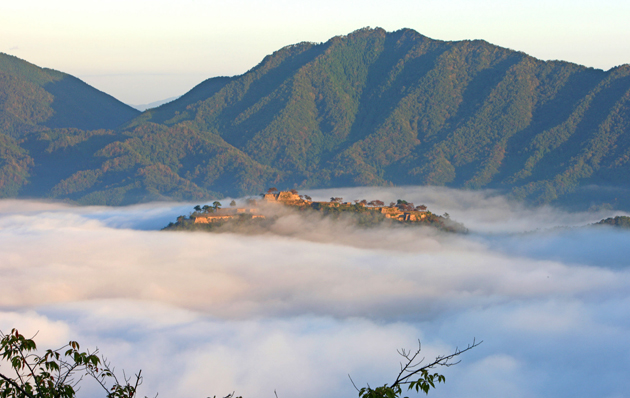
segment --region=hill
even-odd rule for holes
[[[11,158],[14,177],[28,169],[31,161],[48,169],[71,156],[75,165],[52,177],[30,179],[23,190],[5,189],[5,195],[42,196],[71,199],[84,203],[122,204],[158,198],[190,199],[216,196],[256,194],[269,185],[299,188],[313,188],[367,185],[443,185],[467,189],[495,188],[533,204],[559,203],[584,207],[606,205],[629,209],[630,168],[630,65],[603,71],[559,61],[547,62],[481,41],[448,42],[430,39],[410,29],[387,33],[381,29],[364,29],[320,43],[301,43],[281,48],[242,76],[209,78],[178,99],[122,122],[114,132],[90,132],[76,123],[81,132],[58,129],[47,138],[38,130],[10,134],[0,152]],[[50,124],[45,107],[33,107],[28,120],[37,120],[36,127],[63,127]],[[23,137],[19,143],[10,139]]]
[[[275,228],[275,224],[285,225],[284,216],[293,218],[292,224],[300,226],[296,229],[309,230],[317,229],[319,223],[325,220],[331,223],[325,229],[338,222],[337,228],[346,228],[350,226],[356,228],[382,228],[419,226],[435,228],[444,232],[457,233],[467,233],[468,231],[461,223],[451,220],[447,213],[442,217],[429,211],[425,205],[415,206],[414,204],[401,199],[388,205],[379,200],[356,200],[344,203],[343,198],[334,197],[329,201],[314,201],[307,195],[299,195],[296,189],[280,192],[275,188],[270,188],[259,201],[250,197],[244,207],[238,207],[234,200],[229,207],[221,209],[221,202],[215,201],[213,205],[195,206],[194,211],[188,217],[184,215],[178,217],[176,223],[172,222],[162,230],[171,231],[199,231],[253,234],[276,234],[297,237],[295,228]],[[300,221],[296,222],[296,216]]]
[[[630,229],[630,217],[626,216],[615,216],[617,217],[612,217],[605,219],[591,225],[600,226],[608,226],[625,229]]]
[[[142,104],[130,105],[134,108],[140,111],[144,111],[151,108],[154,108],[172,101],[178,98],[179,97],[171,97],[166,99],[149,103],[147,104]]]

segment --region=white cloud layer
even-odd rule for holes
[[[272,233],[256,235],[162,232],[156,230],[192,208],[191,204],[150,204],[118,208],[75,207],[64,204],[0,200],[0,330],[16,327],[26,334],[36,333],[41,347],[54,347],[75,338],[86,347],[98,346],[117,367],[132,371],[141,368],[146,378],[141,393],[173,397],[226,395],[233,391],[247,398],[272,396],[275,389],[280,397],[345,397],[357,395],[347,377],[349,372],[358,385],[391,383],[398,368],[397,348],[412,348],[420,338],[427,358],[464,346],[475,337],[485,342],[462,358],[462,363],[445,371],[447,382],[430,395],[438,397],[522,397],[624,396],[630,385],[625,376],[630,365],[630,233],[603,228],[548,228],[584,225],[616,213],[567,213],[552,208],[528,209],[493,193],[409,187],[383,190],[372,188],[308,192],[315,198],[380,199],[386,201],[404,198],[464,222],[471,231],[468,235],[445,234],[426,229],[390,228],[362,230],[316,218],[309,221],[288,213],[277,222]],[[100,394],[89,385],[81,393],[92,397]]]

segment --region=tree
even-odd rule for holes
[[[304,195],[304,198],[309,201],[312,201],[312,198],[308,195]]]
[[[235,200],[232,200],[229,205],[231,206],[229,207],[236,207],[236,203]]]
[[[214,201],[213,203],[213,207],[215,210],[215,211],[219,209],[222,205],[219,201]]]
[[[94,378],[105,391],[107,398],[132,398],[136,396],[138,386],[142,383],[141,370],[136,374],[134,379],[123,377],[122,384],[105,358],[98,358],[98,350],[81,352],[79,344],[75,341],[70,341],[67,345],[54,350],[48,349],[42,355],[38,354],[36,344],[33,339],[28,339],[14,328],[7,336],[0,330],[0,358],[9,364],[12,376],[4,371],[0,372],[0,398],[75,398],[77,386],[85,374]]]
[[[295,189],[291,189],[288,191],[294,194],[298,194],[298,191]]]
[[[195,211],[200,212],[201,212],[202,209],[200,205],[196,205],[194,208]]]
[[[405,201],[399,201],[399,203],[395,206],[401,210],[406,211],[414,211],[415,209],[415,207],[413,203],[409,203]]]
[[[206,213],[208,213],[212,211],[213,209],[212,207],[208,205],[204,205],[202,208],[202,210]]]
[[[267,194],[271,194],[279,192],[278,191],[278,189],[274,187],[268,189]]]
[[[421,344],[418,340],[418,348],[414,354],[404,349],[399,350],[398,353],[405,359],[400,365],[401,369],[392,385],[387,384],[373,389],[369,386],[358,389],[350,377],[353,384],[359,393],[359,398],[397,398],[401,397],[403,391],[402,387],[406,384],[407,390],[424,391],[427,395],[431,388],[435,388],[436,383],[444,383],[446,377],[436,372],[430,374],[430,370],[440,367],[449,367],[457,364],[461,361],[452,362],[453,359],[466,352],[480,345],[483,341],[477,342],[473,339],[472,343],[462,350],[456,348],[452,354],[443,356],[439,355],[430,363],[420,367],[425,358],[419,359],[418,356],[421,351]]]
[[[82,352],[78,343],[74,340],[56,350],[48,349],[42,355],[38,354],[36,344],[33,339],[26,338],[15,329],[7,336],[0,330],[0,359],[8,364],[14,376],[0,370],[0,398],[75,398],[78,385],[86,375],[94,378],[104,390],[107,398],[136,398],[138,388],[142,383],[141,369],[133,378],[124,376],[121,383],[110,364],[104,357],[98,357],[98,350]],[[437,367],[450,367],[460,362],[452,362],[453,359],[481,344],[474,340],[463,350],[456,348],[451,355],[439,355],[430,363],[420,367],[425,358],[418,359],[421,349],[420,340],[417,351],[413,354],[405,349],[397,351],[406,360],[400,363],[400,370],[394,382],[373,389],[369,386],[358,389],[350,377],[352,383],[359,393],[359,398],[400,398],[405,384],[408,390],[422,391],[426,393],[438,383],[446,381],[442,374],[428,372]],[[233,392],[224,398],[234,398]]]

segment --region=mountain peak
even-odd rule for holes
[[[606,204],[630,207],[629,196],[618,194],[630,188],[630,139],[630,66],[624,64],[607,72],[560,61],[547,62],[480,40],[436,41],[408,28],[389,33],[380,28],[364,28],[322,43],[300,43],[277,50],[241,76],[211,78],[176,100],[147,111],[113,132],[92,129],[109,121],[124,122],[125,109],[77,79],[64,75],[53,82],[35,83],[22,75],[47,76],[47,71],[25,63],[23,75],[11,72],[11,67],[0,68],[0,85],[7,100],[1,103],[0,127],[5,136],[0,138],[0,155],[10,159],[0,165],[0,192],[17,192],[20,188],[5,181],[20,181],[27,186],[20,192],[88,203],[119,204],[155,199],[184,199],[257,193],[269,184],[291,188],[313,188],[370,185],[443,185],[468,189],[497,188],[529,203],[572,202],[585,206]],[[81,109],[119,117],[105,120]],[[85,130],[46,130],[52,127],[81,127]],[[0,65],[16,65],[17,59],[5,59]],[[585,187],[599,185],[596,192]],[[21,138],[11,141],[6,134]]]
[[[30,130],[25,126],[39,125],[52,128],[76,128],[85,129],[116,128],[126,121],[136,116],[139,112],[108,95],[88,85],[82,81],[70,75],[50,69],[42,68],[11,55],[0,53],[0,87],[5,97],[0,106],[0,119],[4,120],[4,131],[14,136],[20,136],[22,132]]]

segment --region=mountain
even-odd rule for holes
[[[43,127],[52,128],[77,128],[86,130],[103,129],[113,129],[141,113],[109,95],[99,91],[73,76],[50,69],[41,68],[10,55],[0,53],[0,128],[3,133],[16,137],[22,136],[26,133],[39,130]]]
[[[144,111],[151,108],[154,108],[172,101],[178,98],[179,97],[171,97],[166,99],[149,103],[148,104],[132,105],[131,106],[136,109],[140,111]]]
[[[242,76],[209,78],[178,99],[122,122],[114,132],[73,131],[57,129],[55,135],[31,132],[20,142],[7,141],[0,151],[15,160],[12,167],[16,175],[44,163],[47,170],[64,161],[63,172],[47,178],[34,177],[20,190],[7,190],[6,196],[45,196],[94,203],[118,204],[160,198],[203,198],[215,195],[240,195],[258,193],[267,186],[310,188],[362,185],[443,185],[467,189],[495,188],[533,204],[560,203],[582,207],[608,205],[630,208],[627,192],[630,187],[630,66],[626,65],[604,71],[560,61],[547,62],[479,40],[450,42],[434,40],[408,29],[388,33],[381,29],[363,29],[320,43],[301,43],[278,50]]]
[[[139,114],[139,112],[110,96],[90,86],[73,76],[50,69],[41,68],[12,56],[0,52],[0,197],[13,197],[23,192],[23,187],[31,182],[33,169],[40,164],[40,159],[33,153],[24,147],[24,139],[38,133],[45,134],[56,129],[68,128],[90,130],[115,128]],[[54,170],[58,164],[49,164],[45,166],[51,168],[46,175],[60,176]]]

